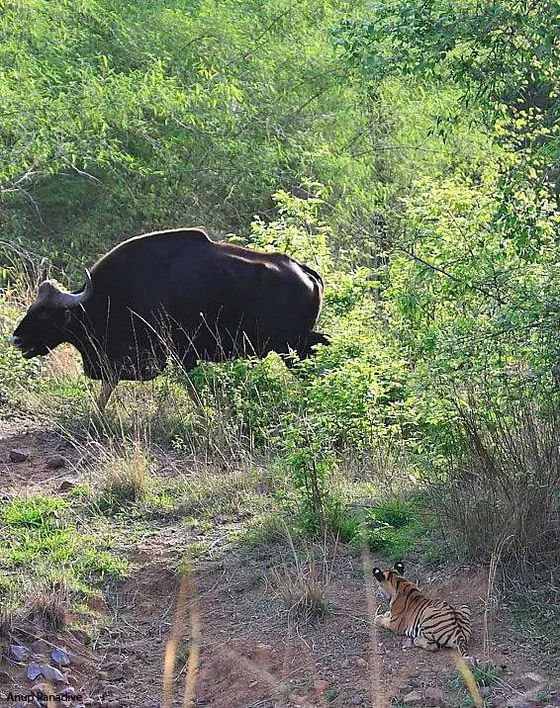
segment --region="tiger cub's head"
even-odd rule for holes
[[[372,571],[373,575],[378,582],[379,587],[384,595],[391,599],[398,593],[398,587],[404,580],[404,565],[401,560],[394,564],[393,569],[390,569],[384,572],[375,566]]]

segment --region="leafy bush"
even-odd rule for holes
[[[322,436],[323,431],[314,427],[312,423],[302,420],[299,425],[288,430],[286,443],[285,464],[289,472],[291,482],[294,487],[299,505],[299,522],[302,529],[305,533],[314,534],[325,529],[326,525],[326,511],[333,502],[332,497],[328,489],[329,474],[334,460],[328,449],[327,441]]]

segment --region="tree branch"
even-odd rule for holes
[[[398,249],[410,258],[432,270],[441,274],[453,281],[459,284],[467,287],[486,296],[502,305],[506,305],[506,301],[503,298],[480,286],[475,285],[471,283],[467,283],[443,268],[439,266],[432,264],[408,250],[399,246]]]

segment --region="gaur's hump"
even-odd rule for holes
[[[196,226],[191,227],[185,227],[151,232],[135,237],[133,237],[138,239],[150,237],[163,237],[168,236],[181,237],[205,241],[210,241],[210,237],[204,227]]]
[[[153,244],[161,239],[161,243],[174,244],[182,243],[190,240],[191,243],[213,243],[209,237],[205,229],[201,227],[186,227],[188,228],[169,229],[142,234],[127,239],[118,244],[100,258],[95,264],[94,269],[99,265],[113,259],[119,255],[127,253],[142,251],[143,245]]]
[[[200,227],[189,227],[187,228],[170,229],[146,233],[129,238],[116,245],[109,253],[130,245],[135,244],[140,245],[142,242],[160,239],[164,240],[187,239],[193,240],[197,242],[212,242],[204,228]]]

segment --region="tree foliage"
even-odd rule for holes
[[[220,233],[247,228],[256,213],[266,214],[272,207],[270,196],[280,187],[289,189],[309,178],[328,183],[334,192],[357,190],[372,170],[366,161],[354,166],[342,150],[360,123],[360,110],[354,111],[353,89],[346,85],[327,30],[341,19],[341,12],[330,2],[227,2],[115,3],[110,0],[51,1],[5,2],[0,19],[1,224],[12,238],[52,255],[60,264],[98,254],[110,243],[143,230],[203,223]]]
[[[412,470],[447,471],[464,452],[458,440],[459,411],[480,409],[490,428],[503,410],[513,432],[518,401],[526,398],[537,419],[548,415],[541,402],[557,399],[560,352],[559,222],[560,95],[559,4],[555,0],[379,0],[376,4],[323,1],[183,0],[114,3],[110,0],[6,0],[0,17],[0,226],[1,282],[15,287],[19,262],[30,254],[53,261],[62,280],[121,239],[146,230],[205,223],[216,236],[263,249],[280,250],[319,269],[327,283],[321,327],[333,340],[313,358],[286,370],[277,359],[202,366],[190,376],[205,406],[205,429],[190,423],[170,437],[180,447],[184,430],[201,441],[214,434],[274,449],[291,473],[310,528],[328,495],[330,469],[351,454],[361,461],[379,446],[395,444],[405,449]],[[0,349],[0,371],[6,372],[0,405],[13,406],[15,378],[40,391],[41,371],[35,362],[24,363]],[[8,333],[16,314],[6,308],[0,326]]]

